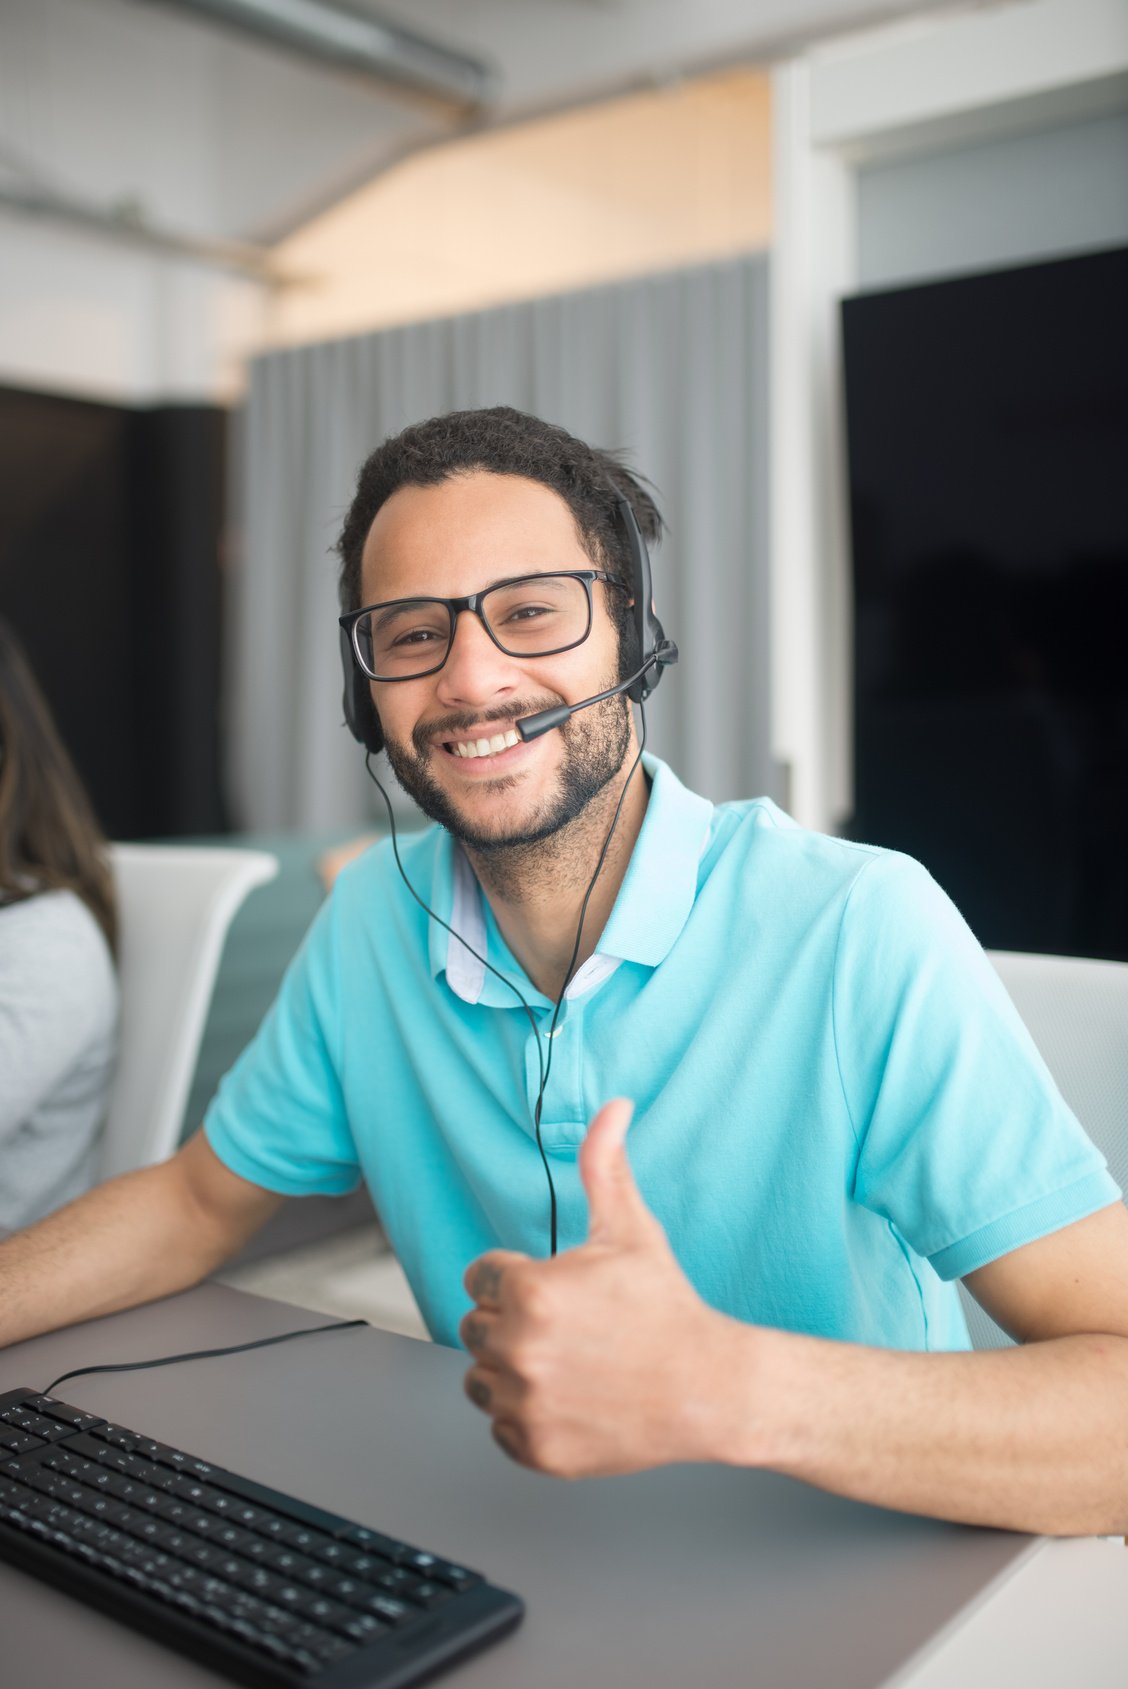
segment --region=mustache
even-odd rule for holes
[[[430,752],[433,740],[469,733],[475,729],[503,722],[510,723],[563,703],[562,695],[545,693],[511,704],[482,711],[452,713],[417,725],[412,733],[412,744],[417,756],[423,758]]]

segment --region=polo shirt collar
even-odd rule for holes
[[[710,834],[714,805],[686,788],[660,759],[644,754],[643,767],[651,782],[648,806],[627,872],[597,949],[569,984],[567,999],[581,996],[605,980],[623,960],[655,968],[665,959],[686,924],[696,896],[699,863]],[[514,979],[533,1006],[549,1006],[549,1000],[536,992],[500,940],[494,921],[487,921],[484,896],[464,851],[447,832],[440,832],[433,885],[433,908],[471,948]],[[508,1007],[517,1004],[515,996],[436,921],[429,922],[429,957],[433,977],[445,972],[449,987],[466,1002]]]

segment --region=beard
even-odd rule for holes
[[[428,818],[442,826],[465,846],[483,856],[514,853],[552,838],[579,818],[622,769],[630,744],[630,716],[628,700],[621,694],[568,719],[559,730],[565,747],[555,789],[516,827],[477,825],[467,820],[430,771],[433,758],[449,754],[435,747],[435,735],[459,733],[497,721],[511,722],[562,702],[557,696],[534,698],[508,708],[449,717],[415,730],[410,747],[385,735],[387,757],[398,782]],[[485,791],[501,793],[518,788],[518,777],[504,774],[485,785]],[[603,690],[616,683],[611,678],[595,689]]]

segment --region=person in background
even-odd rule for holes
[[[0,1229],[23,1227],[72,1199],[95,1183],[97,1146],[114,1065],[119,1002],[114,957],[116,922],[114,888],[103,835],[22,648],[9,626],[0,618]]]

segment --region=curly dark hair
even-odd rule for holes
[[[626,468],[619,453],[589,446],[560,427],[507,406],[452,412],[410,426],[384,442],[365,461],[336,546],[341,559],[339,591],[342,614],[360,608],[362,550],[377,511],[401,486],[429,486],[477,470],[535,480],[559,494],[571,509],[580,541],[593,564],[629,585],[627,545],[616,515],[616,495],[626,495],[647,544],[657,543],[665,525],[656,503],[637,476]],[[612,594],[612,612],[622,646],[632,616],[625,595]]]

